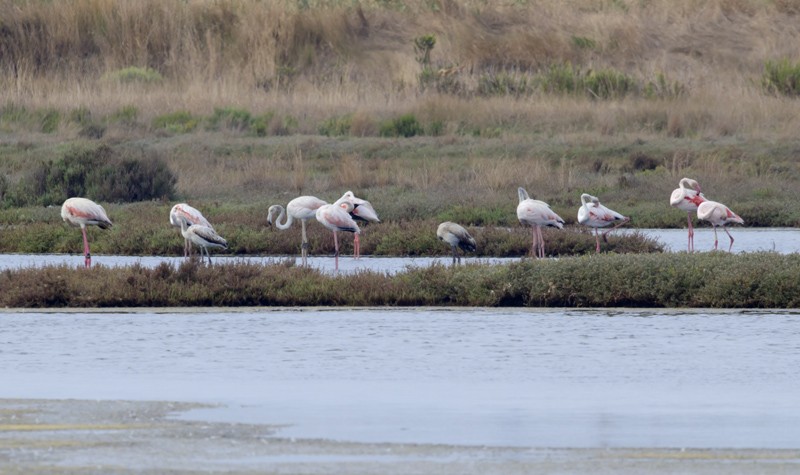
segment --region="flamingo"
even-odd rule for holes
[[[191,225],[202,225],[213,229],[213,227],[210,223],[201,213],[201,212],[185,203],[175,204],[171,210],[169,216],[171,225],[177,227],[181,227],[181,216],[186,218]],[[191,253],[191,249],[192,241],[185,237],[184,246],[184,258],[188,257]]]
[[[335,251],[335,269],[338,270],[338,257],[339,253],[337,232],[342,231],[351,232],[359,234],[361,232],[356,222],[350,215],[355,208],[354,204],[346,201],[338,205],[327,204],[316,209],[316,219],[324,226],[333,231],[334,235]]]
[[[451,246],[453,255],[453,264],[456,264],[456,258],[460,264],[460,257],[457,250],[460,247],[464,252],[466,258],[466,251],[472,252],[476,251],[476,242],[469,234],[465,228],[455,223],[447,221],[440,224],[437,230],[437,235],[439,239],[447,243]]]
[[[518,190],[520,201],[517,210],[518,219],[523,224],[529,224],[533,226],[533,242],[531,251],[531,255],[536,256],[535,251],[537,244],[537,236],[538,234],[539,257],[544,257],[544,242],[541,230],[541,226],[549,226],[563,229],[564,220],[552,211],[546,202],[531,199],[524,188],[520,187]]]
[[[734,213],[726,206],[717,202],[707,200],[703,202],[698,206],[697,213],[699,219],[708,221],[713,225],[715,234],[715,250],[717,249],[718,243],[716,227],[721,225],[730,238],[729,253],[731,250],[734,239],[725,227],[725,224],[734,223],[744,224],[744,220]]]
[[[109,229],[112,225],[103,207],[88,199],[75,197],[67,199],[62,205],[61,214],[63,220],[69,225],[75,227],[81,227],[85,246],[85,268],[91,268],[91,258],[85,229],[87,225],[96,225],[103,229]]]
[[[301,254],[303,266],[307,264],[308,244],[306,230],[306,221],[316,217],[316,212],[321,206],[328,205],[328,203],[313,196],[301,196],[290,201],[287,205],[286,210],[280,205],[274,205],[269,207],[268,214],[268,222],[272,226],[273,214],[277,211],[281,212],[274,224],[280,229],[287,230],[295,219],[301,220],[302,226],[302,237]],[[288,215],[282,224],[280,222],[288,212]]]
[[[699,205],[706,201],[697,181],[689,178],[682,178],[679,183],[680,188],[674,190],[671,195],[670,202],[672,206],[687,212],[688,226],[688,251],[694,250],[693,238],[694,234],[692,225],[691,214],[692,211],[697,211]],[[690,189],[686,186],[694,188]]]
[[[596,251],[599,255],[600,249],[597,229],[603,227],[607,226],[613,222],[618,221],[623,221],[602,234],[604,242],[607,242],[606,235],[618,227],[630,222],[630,217],[625,217],[618,213],[602,205],[597,197],[585,193],[581,195],[582,205],[578,212],[578,221],[580,224],[595,228],[595,235],[597,244]]]
[[[353,219],[368,222],[380,222],[375,211],[370,202],[356,197],[352,191],[348,191],[334,204],[340,204],[345,201],[353,203],[355,208],[350,214]],[[354,259],[360,259],[360,239],[359,234],[354,234]]]
[[[210,266],[211,262],[208,250],[208,247],[219,247],[224,249],[228,249],[227,241],[221,237],[213,228],[206,226],[197,224],[193,225],[189,225],[189,219],[184,216],[180,216],[181,232],[184,237],[201,247],[200,256],[202,262],[202,252],[204,249]]]

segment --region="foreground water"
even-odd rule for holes
[[[637,447],[800,448],[800,314],[793,312],[700,312],[607,310],[365,309],[315,309],[307,310],[269,310],[103,313],[47,313],[10,311],[0,314],[0,366],[2,370],[1,398],[178,400],[225,404],[217,408],[193,411],[181,417],[199,420],[286,425],[278,436],[370,442],[402,442],[502,446],[571,447]]]

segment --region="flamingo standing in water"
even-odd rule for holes
[[[196,209],[185,203],[175,204],[171,210],[169,216],[171,225],[177,227],[181,227],[181,216],[187,219],[190,225],[202,225],[213,229],[213,227],[207,219]],[[185,237],[184,246],[184,258],[188,257],[191,253],[192,241]]]
[[[596,251],[599,255],[600,251],[598,233],[597,229],[608,225],[616,221],[623,221],[601,235],[605,243],[607,234],[630,221],[630,217],[625,217],[615,211],[609,209],[601,204],[598,198],[585,193],[581,195],[582,205],[578,212],[578,221],[580,224],[595,228],[595,235],[597,244]]]
[[[204,249],[210,266],[211,262],[210,256],[208,251],[208,247],[219,247],[224,249],[228,249],[227,241],[218,235],[218,234],[213,228],[206,226],[197,224],[193,225],[189,225],[189,218],[180,215],[179,219],[181,226],[181,231],[183,236],[197,245],[201,247],[200,256],[202,262],[203,251]]]
[[[316,210],[316,219],[327,228],[333,231],[334,235],[335,251],[335,269],[338,270],[338,257],[339,253],[337,232],[341,231],[352,232],[358,234],[361,232],[356,222],[350,215],[354,209],[354,204],[346,201],[337,205],[328,204],[320,207]]]
[[[281,212],[274,224],[280,229],[287,230],[295,219],[301,220],[302,226],[302,235],[301,256],[303,265],[307,265],[308,245],[306,230],[306,221],[315,218],[317,210],[328,203],[313,196],[301,196],[290,201],[287,205],[286,210],[280,205],[274,205],[269,207],[268,214],[268,221],[271,226],[273,222],[273,214],[277,211]],[[287,216],[283,224],[279,221]]]
[[[744,224],[744,220],[734,213],[726,206],[720,203],[712,201],[704,201],[699,205],[697,210],[698,218],[704,220],[708,221],[713,225],[715,234],[715,251],[718,246],[716,227],[720,225],[730,238],[729,253],[731,250],[734,239],[725,227],[725,224],[734,223]]]
[[[439,239],[447,243],[451,246],[453,255],[453,264],[455,264],[457,258],[459,263],[461,258],[456,249],[460,247],[464,252],[466,258],[466,251],[473,252],[476,250],[476,242],[469,234],[465,228],[453,222],[445,222],[440,224],[437,230],[437,235]]]
[[[536,256],[535,250],[538,243],[539,249],[538,257],[544,258],[544,242],[541,230],[541,226],[549,226],[563,229],[564,220],[552,211],[547,203],[539,200],[531,199],[525,189],[521,187],[518,188],[519,198],[519,204],[517,210],[518,219],[523,224],[529,224],[533,226],[533,242],[531,252],[531,256]]]
[[[75,227],[81,227],[85,246],[85,268],[91,268],[91,258],[85,229],[87,225],[96,225],[103,229],[109,229],[112,225],[103,207],[88,199],[82,198],[69,198],[62,204],[61,215],[63,220],[69,225]]]
[[[368,222],[380,222],[375,211],[370,202],[356,197],[352,191],[347,191],[341,198],[333,204],[340,204],[346,201],[354,204],[354,209],[350,214],[353,219]],[[360,236],[357,232],[354,236],[354,259],[360,259]]]
[[[679,183],[679,188],[674,190],[671,195],[670,202],[672,206],[687,212],[688,226],[688,251],[694,250],[693,238],[694,234],[692,225],[691,212],[697,211],[700,204],[707,201],[704,197],[697,181],[689,178],[682,178]]]

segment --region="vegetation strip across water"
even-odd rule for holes
[[[738,255],[720,252],[688,253],[671,253],[587,256],[554,260],[528,260],[504,265],[470,264],[455,267],[436,265],[426,268],[413,268],[395,275],[369,271],[332,275],[313,269],[298,267],[287,261],[265,264],[240,263],[206,266],[192,260],[177,266],[164,263],[152,269],[137,265],[111,268],[100,265],[90,269],[79,269],[66,265],[0,271],[0,307],[111,307],[170,306],[497,306],[639,307],[794,308],[800,306],[800,256],[763,252]]]

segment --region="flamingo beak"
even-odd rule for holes
[[[696,191],[699,195],[700,193],[701,195],[702,191],[699,185],[697,185],[696,187]]]

